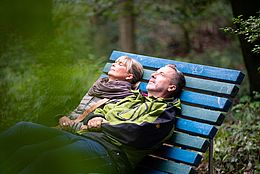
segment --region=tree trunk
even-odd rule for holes
[[[258,72],[258,68],[260,65],[260,55],[252,52],[253,46],[253,44],[249,43],[241,36],[238,38],[240,39],[241,47],[245,64],[247,70],[250,88],[250,92],[251,96],[253,95],[253,91],[257,91],[260,92],[260,72]],[[240,0],[231,0],[234,18],[240,15],[243,15],[243,18],[246,19],[250,16],[255,16],[258,14],[255,12],[259,11],[259,7],[254,0],[246,0],[248,1]]]
[[[184,51],[183,49],[184,54],[188,54],[191,50],[191,42],[189,32],[186,26],[184,25],[186,24],[180,24],[180,26],[183,32],[184,38]]]
[[[134,4],[133,0],[126,0],[120,4],[119,26],[119,43],[122,50],[122,51],[133,52],[134,52],[136,48],[135,43],[135,23],[134,8]]]

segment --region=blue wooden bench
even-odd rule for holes
[[[176,61],[172,60],[152,57],[117,51],[113,51],[108,62],[102,72],[107,73],[110,67],[115,60],[122,55],[126,55],[139,61],[144,67],[144,73],[143,80],[139,87],[142,91],[146,91],[146,86],[151,74],[157,69],[168,64],[175,64],[179,70],[184,73],[186,80],[186,85],[181,95],[182,107],[182,114],[176,119],[176,130],[171,138],[165,144],[152,154],[146,157],[140,164],[136,173],[162,174],[166,173],[183,174],[196,173],[196,168],[201,162],[204,153],[209,149],[209,173],[212,173],[213,167],[213,140],[218,130],[217,126],[221,125],[224,119],[224,112],[227,112],[230,108],[232,104],[232,100],[237,94],[239,89],[238,85],[242,82],[244,75],[241,71],[234,70],[202,65]]]

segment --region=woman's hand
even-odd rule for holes
[[[88,129],[97,128],[101,128],[101,124],[103,123],[107,123],[107,120],[103,119],[105,118],[99,117],[95,117],[91,119],[87,122],[87,125]]]
[[[66,116],[64,116],[59,119],[59,124],[62,128],[66,128],[71,126],[72,124],[73,126],[74,121],[70,119]]]

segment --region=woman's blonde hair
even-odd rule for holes
[[[143,67],[139,62],[134,59],[127,56],[121,56],[115,61],[117,62],[119,61],[125,64],[128,72],[132,74],[133,74],[133,78],[130,82],[133,84],[136,84],[141,81],[143,74]]]

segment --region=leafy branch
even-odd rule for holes
[[[245,40],[249,43],[255,44],[254,45],[252,51],[252,52],[256,53],[260,53],[260,43],[259,45],[260,39],[260,10],[258,13],[258,16],[251,16],[247,19],[243,19],[242,17],[244,17],[241,15],[236,18],[233,19],[233,26],[223,28],[224,32],[228,32],[236,35],[243,36]]]

